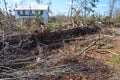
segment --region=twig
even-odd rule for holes
[[[53,40],[44,40],[46,41],[59,42],[66,41],[70,41],[83,40],[87,40],[85,39],[77,38],[74,38],[70,39],[65,39]]]
[[[14,64],[19,64],[21,62],[27,62],[33,60],[37,59],[35,58],[37,57],[29,57],[31,58],[22,59],[10,60],[6,62],[5,62],[2,64],[0,64],[1,65],[7,65],[5,64],[9,65],[13,63]]]
[[[13,75],[11,74],[4,73],[0,73],[0,78],[3,77],[1,78],[9,77],[13,77]]]
[[[1,69],[12,70],[10,71],[15,71],[17,70],[4,66],[0,66]]]
[[[85,52],[90,48],[96,44],[96,42],[97,42],[102,38],[98,38],[97,40],[93,42],[84,49],[79,53],[75,56],[85,55]]]
[[[108,50],[106,51],[114,55],[119,55],[116,53]]]

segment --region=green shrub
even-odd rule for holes
[[[41,19],[40,15],[38,11],[35,11],[34,19],[33,20],[33,24],[36,26],[41,26],[39,25],[44,23],[44,22],[42,18]]]

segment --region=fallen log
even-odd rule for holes
[[[100,28],[95,26],[96,27],[79,27],[71,29],[56,31],[46,31],[46,30],[43,32],[39,32],[39,30],[35,30],[33,33],[29,34],[23,34],[11,36],[7,36],[5,39],[6,42],[10,45],[19,45],[18,47],[25,49],[35,48],[37,45],[37,43],[48,44],[56,43],[57,42],[61,42],[66,39],[74,38],[81,35],[81,36],[83,35],[96,33],[96,32],[100,31]],[[0,50],[2,49],[3,43],[4,42],[0,42]],[[0,36],[0,40],[2,40],[2,36]],[[71,40],[67,40],[65,41],[69,41]],[[18,44],[22,43],[21,44],[21,45]],[[5,44],[4,46],[6,46]]]
[[[53,31],[49,32],[50,31],[45,31],[42,33],[37,32],[39,31],[35,31],[30,38],[32,40],[36,41],[37,38],[41,43],[48,44],[58,42],[60,42],[66,39],[74,38],[80,36],[88,34],[92,34],[97,32],[101,30],[100,29],[99,27],[78,27],[76,28],[70,29],[57,31]]]

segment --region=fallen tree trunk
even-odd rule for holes
[[[31,40],[38,39],[41,43],[48,44],[52,43],[59,42],[63,41],[65,39],[74,38],[81,35],[82,37],[82,35],[91,34],[98,32],[100,29],[99,27],[78,27],[76,28],[70,29],[58,31],[55,31],[51,32],[45,31],[42,33],[40,33],[37,31],[34,33],[33,34],[30,38]]]
[[[74,38],[81,35],[92,34],[97,32],[101,29],[98,27],[79,27],[71,29],[56,31],[46,31],[46,30],[43,32],[39,32],[39,30],[35,30],[33,33],[29,34],[24,34],[11,36],[7,36],[5,39],[6,42],[10,45],[20,45],[17,47],[26,48],[24,49],[28,48],[32,48],[36,47],[38,43],[47,44],[49,44],[57,42],[61,42],[66,39]],[[0,51],[2,48],[3,44],[2,39],[2,35],[0,38],[1,42],[0,43]],[[4,46],[6,46],[5,44]]]

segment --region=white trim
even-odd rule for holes
[[[20,6],[14,9],[17,10],[48,10],[48,5],[28,5],[30,6],[26,5],[28,6]]]

